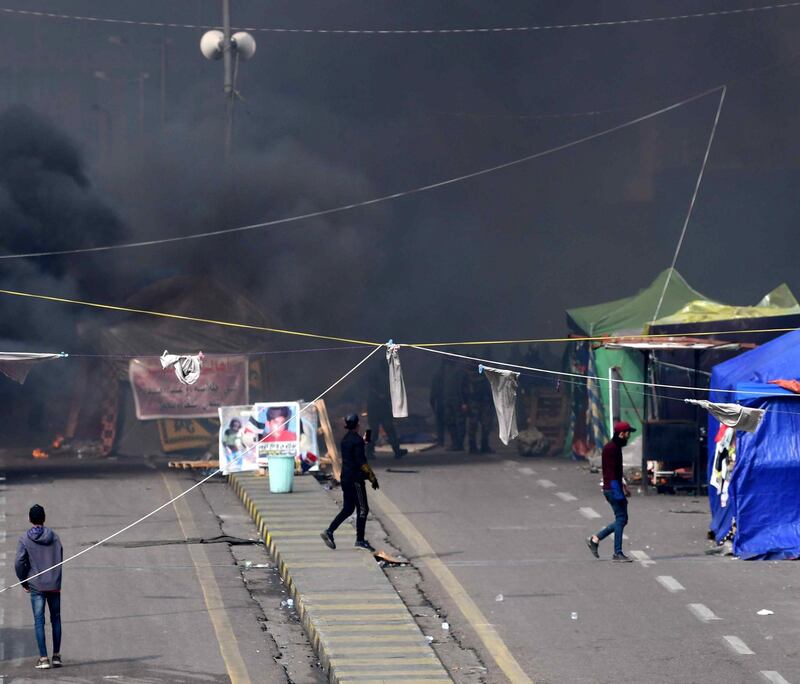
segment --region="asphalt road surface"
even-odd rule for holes
[[[281,655],[262,627],[263,613],[243,582],[242,572],[227,544],[190,545],[180,544],[158,545],[165,540],[181,540],[191,536],[211,537],[221,534],[220,521],[199,489],[112,541],[72,561],[64,567],[62,606],[64,668],[41,673],[33,669],[37,656],[29,597],[18,587],[0,595],[0,682],[58,681],[63,682],[166,682],[185,684],[207,682],[287,682],[286,670],[273,659]],[[0,575],[3,586],[16,582],[13,566],[17,537],[28,529],[27,510],[34,501],[46,506],[47,524],[59,533],[67,555],[78,551],[153,510],[193,483],[192,477],[137,459],[86,462],[55,458],[36,463],[28,457],[15,459],[5,454],[0,473],[0,535]],[[243,513],[239,502],[223,483],[215,483],[215,496],[223,512]],[[146,542],[146,546],[125,547],[131,542]],[[47,624],[48,645],[50,649],[50,628]],[[223,487],[230,496],[223,501]]]
[[[706,554],[708,517],[706,498],[634,494],[629,506],[630,521],[623,549],[640,560],[631,564],[612,564],[613,538],[601,542],[601,561],[591,555],[583,539],[614,518],[598,486],[602,477],[575,463],[558,459],[524,459],[509,451],[489,456],[430,451],[408,456],[401,461],[379,459],[376,467],[383,491],[426,540],[493,627],[523,671],[536,683],[613,683],[800,682],[800,578],[793,562],[747,562]],[[473,624],[458,610],[451,591],[422,567],[425,593],[445,611],[456,636],[478,651],[488,669],[488,682],[507,681],[490,650],[478,637]],[[394,544],[408,553],[411,546],[390,519],[383,520]],[[775,612],[771,616],[756,615],[761,608]]]

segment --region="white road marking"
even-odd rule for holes
[[[582,515],[588,519],[596,519],[602,517],[595,510],[590,507],[582,507],[578,510]]]
[[[631,550],[630,555],[640,562],[642,566],[647,567],[656,563],[652,560],[647,553],[641,550]]]
[[[6,499],[5,495],[0,495],[0,506],[5,506],[6,504]]]
[[[3,625],[4,623],[4,609],[0,608],[0,625]]]
[[[529,467],[522,467],[517,469],[519,472],[525,475],[536,475],[536,471]]]
[[[555,492],[555,496],[565,502],[576,501],[578,497],[576,497],[570,493],[566,492]]]
[[[729,635],[723,637],[728,646],[738,655],[755,655],[755,653],[747,646],[743,640],[736,636]]]
[[[722,620],[712,612],[708,607],[701,603],[697,603],[695,604],[688,604],[687,607],[700,621],[706,622],[716,620]]]
[[[545,479],[541,479],[536,482],[540,485],[545,488],[551,488],[557,486],[552,481]]]
[[[781,675],[776,671],[761,671],[760,673],[764,679],[772,684],[791,684]]]
[[[517,462],[512,460],[504,460],[503,463],[503,465],[508,467],[517,465]]]
[[[655,578],[661,585],[669,591],[674,593],[686,590],[674,577],[670,576],[659,576]]]
[[[4,543],[6,540],[6,531],[4,530],[0,530],[0,543]]]

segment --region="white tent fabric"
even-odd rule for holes
[[[502,442],[506,445],[518,435],[516,416],[516,399],[519,373],[507,370],[494,368],[480,365],[478,370],[485,374],[490,384],[498,420],[499,436]]]
[[[58,358],[66,358],[67,354],[63,353],[35,353],[13,352],[0,352],[0,371],[11,379],[20,384],[24,384],[28,374],[32,367],[36,364],[43,361]]]
[[[393,418],[403,418],[408,417],[408,412],[407,397],[401,365],[399,357],[399,345],[388,343],[386,350],[386,356],[389,368],[389,381],[392,409]]]
[[[705,400],[684,399],[685,403],[695,404],[700,406],[705,409],[724,425],[741,431],[754,432],[757,428],[765,412],[765,409],[752,408],[730,403],[715,403]]]
[[[161,364],[163,369],[173,366],[177,378],[181,383],[189,385],[195,384],[199,378],[202,365],[203,356],[202,351],[196,355],[179,355],[169,354],[166,349],[161,357]]]

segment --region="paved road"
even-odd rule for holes
[[[105,545],[65,566],[62,604],[64,668],[47,673],[48,680],[66,682],[105,681],[177,683],[287,681],[284,669],[272,659],[279,655],[260,625],[263,615],[243,583],[240,570],[226,544],[198,545],[176,544],[129,548]],[[68,555],[120,528],[168,500],[191,483],[186,476],[149,466],[142,460],[91,462],[52,458],[44,463],[4,456],[0,474],[0,526],[7,534],[0,533],[0,574],[4,586],[16,581],[12,567],[17,537],[27,529],[27,509],[34,501],[43,504],[48,512],[47,523],[59,532]],[[19,587],[0,595],[0,682],[39,681],[43,675],[32,668],[37,656],[29,600]],[[199,491],[170,506],[114,541],[125,544],[134,541],[156,542],[190,536],[219,536],[220,523]],[[227,504],[241,508],[232,495]]]
[[[377,462],[383,491],[423,535],[496,630],[524,671],[536,682],[606,682],[655,683],[800,681],[800,584],[795,563],[746,562],[706,555],[707,506],[704,499],[681,496],[635,496],[631,502],[626,550],[643,560],[629,565],[611,564],[612,539],[602,542],[600,562],[590,555],[583,538],[612,518],[599,489],[600,476],[565,460],[520,459],[511,451],[487,457],[435,452],[412,455],[400,462]],[[450,623],[467,644],[478,649],[489,668],[489,681],[506,681],[493,659],[439,582],[426,576],[425,592],[448,612]],[[394,524],[386,519],[393,543],[411,548]],[[763,618],[755,613],[765,607],[775,612]]]

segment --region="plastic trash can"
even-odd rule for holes
[[[268,457],[269,487],[271,493],[289,493],[292,491],[295,466],[295,460],[294,456],[288,455],[272,455]]]

